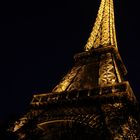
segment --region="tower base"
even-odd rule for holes
[[[99,87],[88,90],[75,91],[59,93],[51,93],[47,94],[35,95],[31,103],[32,108],[27,115],[23,117],[25,119],[21,119],[17,125],[18,126],[16,132],[19,135],[20,139],[32,140],[36,139],[41,140],[61,140],[65,139],[72,140],[84,140],[88,139],[109,140],[122,140],[126,139],[135,140],[140,138],[140,128],[138,118],[137,102],[128,82],[124,82],[122,83],[103,87]],[[23,123],[24,120],[24,126],[20,128],[19,126]]]

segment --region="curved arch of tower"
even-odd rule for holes
[[[83,140],[87,139],[108,140],[140,140],[140,124],[138,120],[137,114],[138,112],[137,101],[130,86],[128,81],[125,81],[124,77],[127,72],[119,54],[117,46],[115,26],[113,0],[101,0],[101,3],[98,12],[96,20],[86,45],[85,46],[85,51],[74,56],[75,61],[75,65],[73,67],[53,90],[49,93],[34,95],[30,105],[31,109],[10,128],[10,131],[16,134],[20,140],[24,139],[28,140],[32,140],[36,139],[41,140]]]

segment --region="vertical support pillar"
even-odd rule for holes
[[[111,53],[107,52],[109,53],[101,54],[101,55],[99,67],[99,86],[104,86],[108,84],[113,84],[117,83],[117,77],[115,73],[115,70],[112,57]]]

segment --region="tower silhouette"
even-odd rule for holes
[[[18,135],[19,139],[32,140],[36,139],[39,140],[61,140],[65,139],[70,140],[83,140],[87,139],[108,140],[140,140],[140,126],[138,116],[138,110],[137,101],[130,86],[128,81],[125,81],[125,76],[127,71],[123,63],[119,54],[117,45],[115,28],[114,13],[113,0],[101,0],[101,3],[98,12],[96,20],[89,38],[85,47],[85,51],[74,56],[75,61],[75,65],[73,67],[53,90],[49,93],[34,95],[30,105],[31,109],[10,128],[10,131]]]

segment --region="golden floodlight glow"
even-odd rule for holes
[[[109,45],[115,46],[117,49],[116,33],[115,29],[114,12],[113,0],[102,0],[100,6],[96,20],[91,33],[86,45],[85,46],[85,50],[88,51],[91,49],[100,47],[101,46],[105,47]]]

